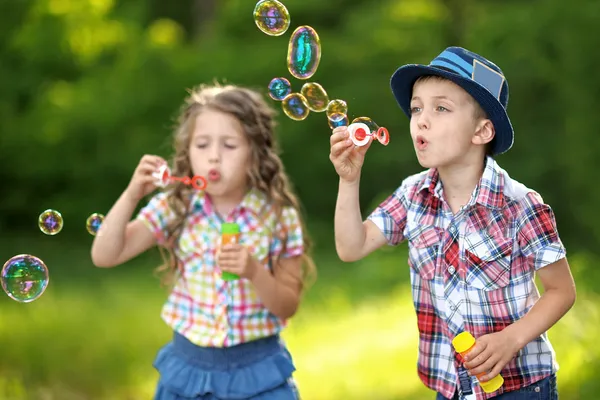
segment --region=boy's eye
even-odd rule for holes
[[[418,112],[422,109],[419,107],[414,106],[416,107],[411,107],[410,110],[411,114],[414,113]]]
[[[446,107],[442,106],[439,106],[435,109],[440,112],[449,111]]]

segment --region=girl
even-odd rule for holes
[[[152,173],[167,163],[158,156],[146,155],[141,159],[128,186],[107,215],[92,245],[92,260],[97,267],[111,267],[122,264],[155,245],[167,250],[169,256],[159,269],[172,290],[162,311],[162,318],[174,331],[173,340],[158,352],[154,365],[161,375],[154,400],[223,400],[227,399],[282,400],[299,398],[292,376],[295,366],[279,335],[298,307],[303,289],[314,270],[314,264],[307,255],[308,245],[297,199],[292,193],[279,156],[274,136],[274,112],[259,94],[246,88],[216,85],[200,87],[187,98],[175,129],[172,169],[174,176],[202,176],[208,179],[206,190],[199,191],[180,183],[155,195],[134,219],[130,220],[138,202],[156,189]],[[225,222],[236,222],[240,227],[240,242],[220,247],[221,224]],[[223,271],[238,275],[240,280],[223,280]]]

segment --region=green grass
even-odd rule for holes
[[[151,398],[158,377],[151,365],[157,349],[170,339],[170,331],[159,318],[160,308],[166,296],[150,273],[159,259],[153,252],[116,269],[104,270],[92,267],[86,246],[65,246],[60,240],[32,240],[4,238],[1,255],[3,259],[22,252],[30,252],[45,260],[51,271],[50,285],[42,297],[31,304],[20,304],[0,295],[0,400],[137,400]],[[420,383],[415,370],[417,341],[416,321],[408,287],[408,271],[405,248],[381,250],[363,261],[350,265],[342,264],[331,251],[320,249],[316,258],[320,271],[319,281],[308,293],[300,311],[284,334],[298,368],[296,377],[304,398],[309,400],[418,399],[434,398],[433,394]],[[600,386],[594,379],[594,367],[600,367],[600,347],[596,338],[600,321],[599,294],[593,289],[593,280],[579,285],[579,296],[575,307],[550,333],[561,367],[558,375],[561,398],[576,400],[594,398]],[[587,275],[594,265],[592,259],[574,258],[570,260],[575,274]]]

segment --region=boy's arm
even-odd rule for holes
[[[575,283],[566,257],[538,270],[538,274],[544,290],[542,296],[524,317],[507,327],[506,329],[515,340],[519,348],[523,348],[527,344],[548,330],[565,315],[574,304],[576,297]]]
[[[518,230],[518,241],[522,252],[539,275],[544,291],[541,297],[522,318],[507,327],[502,331],[483,336],[477,340],[477,344],[469,354],[465,364],[471,374],[478,374],[482,372],[490,371],[484,381],[496,375],[522,348],[548,330],[565,315],[575,302],[576,295],[575,284],[565,254],[565,250],[559,238],[553,211],[534,192],[527,196],[528,206],[522,215]]]
[[[359,200],[359,181],[353,182],[348,182],[340,179],[338,195],[336,206],[334,223],[336,251],[341,260],[347,262],[353,262],[361,259],[377,249],[389,242],[377,225],[369,220],[363,222],[360,209]]]

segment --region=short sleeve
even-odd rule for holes
[[[172,222],[175,217],[175,213],[168,204],[168,192],[160,192],[152,197],[150,200],[139,212],[136,219],[142,221],[146,227],[150,230],[156,239],[158,245],[164,245],[167,241],[167,226]]]
[[[408,187],[406,181],[397,189],[370,214],[367,219],[371,221],[376,225],[386,238],[389,245],[397,245],[405,239],[404,234],[404,230],[406,226],[408,205],[407,196]]]
[[[271,254],[280,254],[280,258],[288,258],[302,255],[304,252],[304,245],[303,232],[298,211],[292,207],[285,207],[282,212],[281,218],[276,228],[277,233],[273,235],[273,242],[271,246]],[[282,254],[281,252],[283,248],[282,237],[285,242],[285,250]]]
[[[518,223],[518,241],[522,254],[529,260],[531,265],[537,270],[545,266],[560,260],[566,256],[566,251],[559,237],[554,214],[550,206],[544,203],[540,196],[536,192],[531,192],[526,196],[524,209]]]

